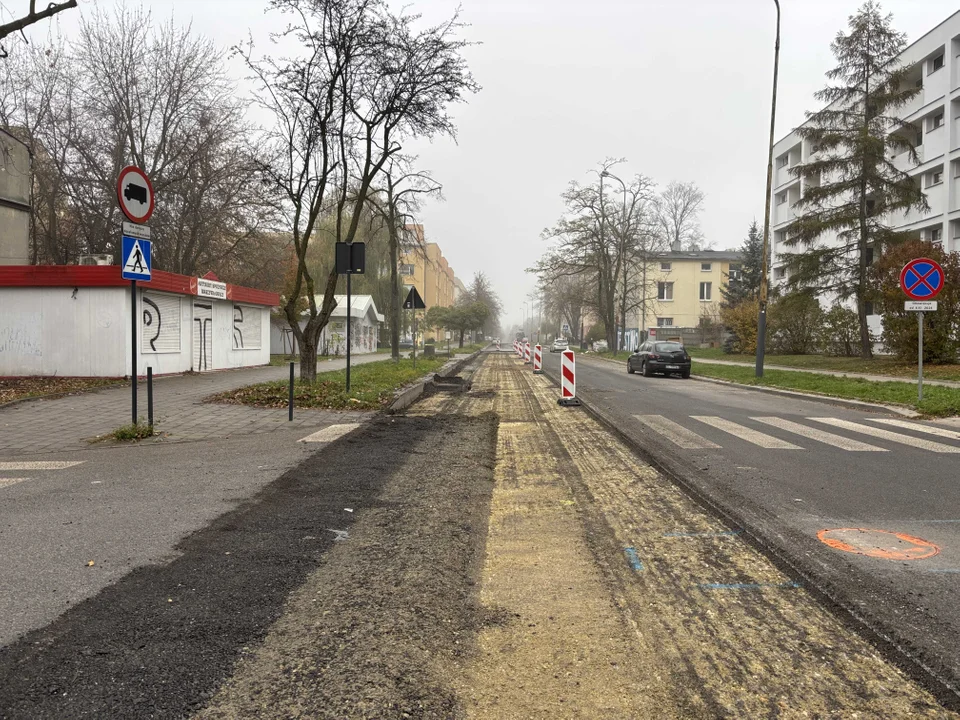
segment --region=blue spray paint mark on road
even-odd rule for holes
[[[696,586],[705,590],[752,590],[768,588],[799,588],[801,584],[794,582],[788,582],[786,583],[700,583]]]
[[[643,566],[634,547],[628,547],[623,550],[630,566],[633,570],[638,572],[644,570]]]
[[[733,531],[705,532],[681,532],[665,533],[662,537],[710,537],[733,536],[741,534],[742,530],[735,530]]]

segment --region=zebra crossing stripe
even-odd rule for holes
[[[753,444],[768,449],[784,449],[801,450],[801,447],[772,436],[722,418],[713,416],[692,416],[690,417]]]
[[[28,478],[0,478],[0,488],[11,486],[24,481]]]
[[[343,424],[336,424],[328,426],[300,440],[299,442],[311,443],[328,442],[332,442],[347,434],[358,427],[360,423],[345,423]]]
[[[24,461],[20,462],[4,461],[0,461],[0,471],[42,470],[60,470],[75,466],[83,463],[85,461]]]
[[[877,418],[868,418],[873,422],[894,426],[955,440],[960,440],[960,432],[938,427],[905,421],[897,419]]]
[[[879,447],[803,425],[783,418],[769,416],[767,417],[752,417],[751,419],[822,443],[848,451],[861,452],[887,452],[887,449]]]
[[[720,446],[687,429],[673,421],[661,415],[634,415],[635,419],[662,435],[678,446],[685,449],[718,449]]]
[[[856,432],[921,449],[939,453],[947,453],[960,454],[960,448],[919,438],[913,437],[850,421],[836,418],[810,418],[810,420],[850,430]]]

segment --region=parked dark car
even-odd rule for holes
[[[683,378],[689,378],[691,370],[691,359],[682,344],[677,342],[649,340],[641,345],[627,360],[627,372],[631,374],[638,371],[647,377],[655,373],[669,374],[674,373],[681,374]]]

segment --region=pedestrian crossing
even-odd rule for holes
[[[46,471],[51,471],[62,470],[82,464],[85,461],[0,461],[0,472]],[[0,477],[0,489],[12,486],[31,479],[31,477]]]
[[[747,420],[763,429],[717,416],[690,415],[679,422],[661,415],[634,415],[635,420],[681,449],[690,450],[722,449],[723,437],[734,438],[764,449],[797,451],[817,447],[806,440],[848,452],[888,452],[897,448],[864,441],[863,437],[943,455],[960,454],[960,446],[922,437],[926,435],[960,441],[960,433],[951,429],[891,418],[863,418],[861,422],[832,417],[796,417],[792,419],[776,416],[750,416]],[[823,425],[851,434],[852,436],[824,430]],[[781,431],[776,435],[763,431],[769,429]],[[910,431],[919,435],[909,434],[903,431]],[[886,426],[878,427],[868,423]]]

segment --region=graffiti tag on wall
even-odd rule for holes
[[[15,355],[42,356],[41,317],[39,313],[24,313],[16,317],[12,323],[0,328],[0,353],[10,353]]]

